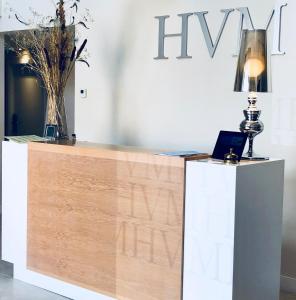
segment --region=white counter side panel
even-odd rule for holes
[[[2,259],[12,263],[20,263],[19,250],[23,248],[26,243],[26,234],[27,224],[26,220],[27,202],[27,192],[28,152],[28,148],[26,144],[18,144],[11,142],[3,142],[2,153]]]
[[[195,300],[199,299],[206,300],[228,300],[232,299],[233,275],[234,228],[235,212],[235,197],[236,175],[236,168],[206,163],[187,162],[186,189],[186,206],[185,213],[186,219],[185,224],[184,277],[183,300]]]
[[[283,191],[284,183],[284,161],[280,160],[237,168],[237,185],[236,208],[234,261],[234,268],[233,299],[246,300],[278,300],[280,291],[280,273],[281,261],[282,227]]]

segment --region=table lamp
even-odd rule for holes
[[[240,125],[240,131],[248,134],[249,144],[248,152],[244,156],[245,159],[254,160],[267,160],[268,158],[255,155],[253,151],[253,146],[254,138],[264,130],[264,125],[259,119],[261,112],[256,106],[257,100],[257,93],[259,92],[264,93],[269,92],[268,85],[267,58],[267,39],[266,30],[243,30],[242,35],[240,51],[238,62],[234,91],[237,92],[248,92],[249,94],[248,98],[249,106],[244,112],[245,120]]]

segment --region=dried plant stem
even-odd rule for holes
[[[43,82],[44,87],[47,93],[47,123],[57,125],[62,131],[62,135],[67,136],[67,127],[64,98],[64,94],[67,83],[74,68],[76,61],[86,62],[81,55],[85,48],[87,41],[86,39],[76,51],[75,38],[75,32],[73,26],[67,26],[66,21],[65,3],[69,3],[63,0],[59,0],[56,6],[56,16],[50,19],[48,26],[44,25],[40,25],[38,29],[24,33],[20,32],[16,33],[13,37],[14,45],[16,52],[20,49],[27,50],[31,53],[31,60],[26,66],[39,75]],[[78,0],[70,0],[73,2],[69,8],[78,11]],[[82,24],[86,26],[81,20],[77,24]]]

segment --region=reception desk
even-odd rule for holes
[[[190,161],[180,157],[159,156],[150,151],[122,147],[97,145],[88,143],[62,144],[31,143],[27,145],[10,142],[3,142],[3,259],[14,264],[14,277],[76,300],[98,300],[111,299],[134,300],[216,300],[261,299],[277,300],[279,289],[284,162],[280,160],[256,163],[242,163],[235,167],[207,160],[205,156],[199,156]]]

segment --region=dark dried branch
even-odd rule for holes
[[[76,46],[74,46],[74,47],[71,54],[70,61],[72,62],[74,60],[76,52]]]
[[[77,52],[76,59],[78,59],[83,51],[86,45],[88,40],[86,38],[83,43]]]
[[[83,62],[84,63],[89,67],[90,67],[90,65],[86,60],[82,59],[78,59],[77,61],[79,62]]]
[[[49,68],[49,70],[52,66],[49,54],[46,48],[44,48],[44,52],[46,57],[47,64]]]
[[[82,25],[84,28],[89,29],[89,27],[87,27],[85,23],[81,21],[80,22],[79,21],[77,25]]]
[[[70,7],[72,10],[74,7],[77,14],[78,10],[78,6],[76,2],[74,2],[74,4]]]
[[[21,23],[27,26],[31,25],[29,24],[31,23],[28,23],[24,21],[23,21],[19,18],[17,14],[15,14],[16,19]]]

